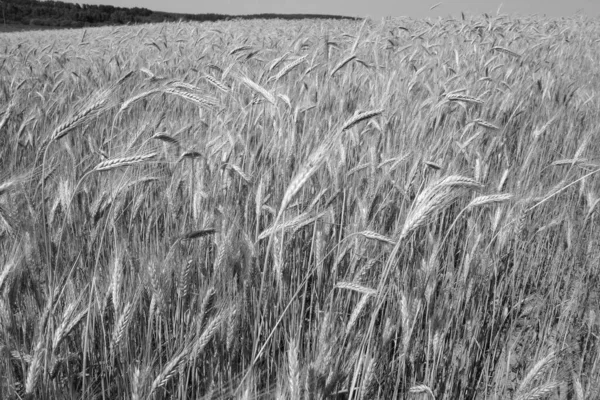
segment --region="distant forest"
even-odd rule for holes
[[[0,0],[0,24],[19,24],[37,26],[76,28],[89,26],[115,25],[159,22],[180,21],[213,21],[235,19],[303,19],[309,18],[314,19],[356,19],[351,17],[332,15],[304,14],[264,14],[242,15],[202,14],[181,14],[152,11],[144,8],[126,8],[107,5],[96,5],[76,4],[57,1],[17,0]]]

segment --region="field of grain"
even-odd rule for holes
[[[0,398],[153,399],[592,399],[600,398],[600,180],[600,98],[600,23],[583,17],[558,20],[487,15],[429,21],[394,19],[347,22],[233,21],[203,24],[187,23],[3,34],[0,41]]]

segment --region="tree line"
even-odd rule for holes
[[[67,3],[60,1],[14,0],[0,0],[1,16],[3,24],[22,24],[38,26],[67,27],[78,27],[146,23],[180,21],[215,21],[233,19],[304,19],[308,18],[315,19],[355,19],[350,17],[334,15],[306,14],[275,14],[229,15],[209,13],[203,14],[182,14],[152,11],[148,9],[136,7],[132,8],[117,7],[109,5],[94,5]]]

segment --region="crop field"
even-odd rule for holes
[[[182,23],[2,34],[0,43],[0,398],[59,399],[600,399],[600,23],[590,18],[464,16],[455,19],[413,20],[406,18],[352,21],[230,21],[215,23]]]

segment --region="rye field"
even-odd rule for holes
[[[395,19],[348,21],[238,21],[133,26],[0,34],[0,398],[17,399],[588,399],[600,398],[600,22],[581,16],[560,19],[482,15],[432,20]]]

